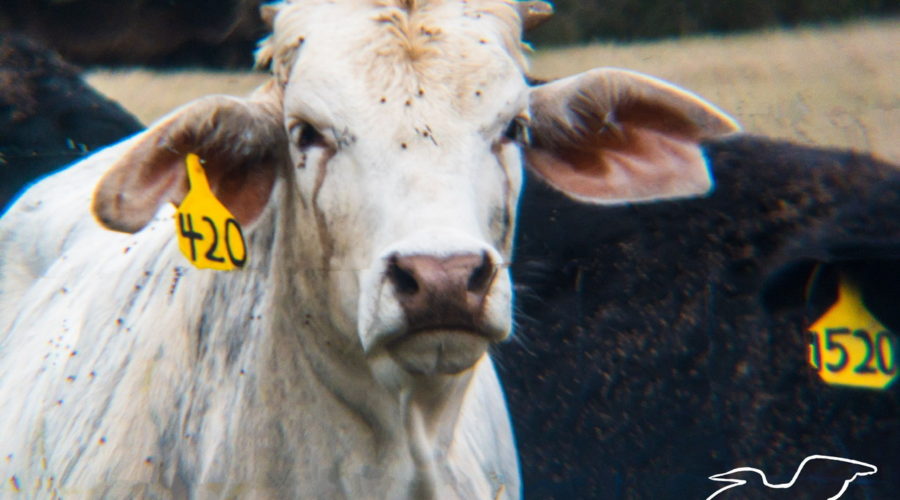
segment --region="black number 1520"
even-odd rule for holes
[[[887,331],[880,331],[874,336],[866,330],[860,329],[841,328],[824,328],[824,339],[815,331],[810,331],[811,363],[818,371],[826,370],[833,373],[839,373],[851,367],[853,372],[862,375],[879,373],[890,376],[897,372],[894,339],[893,335]],[[852,348],[848,341],[852,338],[858,339],[862,346],[862,351]],[[837,358],[823,364],[823,357],[826,352],[832,359],[836,353]]]

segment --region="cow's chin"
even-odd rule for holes
[[[433,329],[407,334],[394,340],[387,346],[387,350],[394,361],[410,374],[427,376],[459,374],[472,367],[486,352],[490,343],[486,337],[478,333],[465,330],[447,329]]]

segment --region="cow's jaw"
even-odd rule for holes
[[[456,374],[471,367],[486,352],[488,340],[477,332],[461,329],[441,328],[410,333],[402,336],[386,346],[393,360],[409,373],[426,375],[447,374]]]

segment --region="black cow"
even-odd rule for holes
[[[117,104],[99,94],[85,83],[76,68],[62,60],[59,55],[24,37],[0,33],[0,214],[12,197],[29,182],[40,176],[73,162],[92,150],[114,142],[143,128],[141,123]]]
[[[866,303],[885,325],[898,332],[897,307],[900,287],[900,176],[894,167],[860,154],[803,147],[750,136],[738,136],[704,145],[718,185],[710,197],[670,202],[590,207],[568,200],[536,179],[528,181],[520,207],[520,229],[513,271],[518,293],[518,341],[503,345],[498,362],[517,434],[526,498],[588,499],[593,498],[706,498],[719,487],[708,478],[742,465],[766,469],[772,478],[789,477],[805,456],[824,454],[864,461],[884,471],[858,480],[846,497],[890,498],[900,487],[900,391],[895,384],[883,391],[826,385],[810,365],[808,326],[834,301],[838,271],[860,279]]]

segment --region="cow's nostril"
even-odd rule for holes
[[[390,258],[388,265],[387,274],[390,281],[393,283],[396,293],[404,295],[415,295],[419,290],[419,284],[413,272],[403,268],[400,263],[398,257],[395,255]]]
[[[485,293],[493,281],[494,276],[496,272],[496,268],[487,252],[483,252],[482,261],[472,272],[467,283],[467,288],[469,292],[481,294]]]

